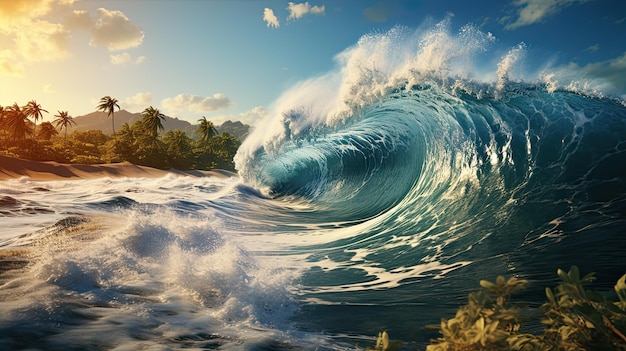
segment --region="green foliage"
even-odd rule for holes
[[[507,280],[500,275],[494,283],[484,280],[480,281],[481,289],[476,293],[471,293],[468,298],[468,304],[459,308],[454,318],[448,320],[442,319],[440,327],[440,331],[443,336],[427,347],[428,351],[443,350],[521,350],[523,345],[533,341],[533,338],[523,334],[518,334],[522,319],[520,312],[522,306],[510,304],[510,297],[527,287],[528,281],[513,277]]]
[[[53,125],[49,122],[43,122],[37,132],[37,138],[40,140],[44,140],[49,141],[54,136],[58,135],[58,132]]]
[[[594,274],[588,274],[581,278],[577,267],[573,266],[568,273],[560,269],[556,271],[561,281],[555,289],[546,288],[547,302],[540,307],[546,317],[540,321],[547,326],[541,335],[519,333],[520,325],[524,319],[522,314],[523,306],[512,304],[509,298],[527,287],[528,282],[514,277],[507,280],[500,275],[495,282],[480,280],[481,290],[468,296],[468,304],[460,307],[453,319],[442,319],[440,329],[441,337],[431,341],[426,351],[479,350],[556,350],[570,351],[585,350],[626,350],[626,274],[620,278],[615,286],[618,302],[613,302],[598,292],[587,290],[583,287],[594,280]]]
[[[560,269],[557,273],[562,281],[553,292],[550,288],[546,288],[546,294],[548,301],[542,307],[547,317],[541,321],[547,326],[544,337],[545,344],[556,350],[606,350],[619,349],[626,350],[626,309],[624,309],[624,297],[626,293],[625,274],[614,287],[620,302],[612,302],[603,295],[597,292],[586,290],[583,286],[595,280],[594,273],[588,274],[581,278],[577,267],[573,266],[567,273]]]
[[[143,118],[131,125],[125,123],[119,131],[110,136],[99,130],[75,131],[71,135],[67,134],[68,126],[77,125],[67,111],[59,111],[52,123],[44,122],[36,129],[36,123],[46,111],[34,100],[22,107],[16,103],[11,106],[0,106],[0,155],[42,161],[54,161],[64,163],[103,163],[127,161],[131,163],[163,169],[172,168],[183,170],[220,168],[234,171],[233,158],[240,144],[239,138],[227,133],[219,133],[212,123],[203,117],[196,133],[198,140],[193,140],[180,130],[170,131],[163,136],[159,135],[163,128],[163,114],[151,106],[145,109],[142,114]],[[118,100],[105,95],[96,108],[111,117],[113,131],[115,109],[119,109]],[[247,127],[239,122],[229,124],[240,133],[247,133]],[[29,121],[29,117],[33,118],[34,122]],[[59,130],[64,132],[60,137]]]

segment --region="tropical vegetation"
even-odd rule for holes
[[[502,276],[497,277],[495,282],[480,280],[480,290],[469,295],[467,304],[460,307],[452,319],[442,318],[441,323],[432,327],[438,329],[441,336],[435,339],[426,347],[426,351],[497,351],[512,350],[529,351],[536,350],[549,351],[626,350],[626,273],[615,284],[613,293],[603,293],[587,290],[586,286],[595,280],[595,274],[591,273],[581,277],[579,270],[575,265],[567,272],[559,268],[556,273],[561,280],[554,289],[545,288],[546,302],[537,308],[530,308],[524,304],[512,302],[511,297],[527,288],[529,281],[513,277],[506,279]],[[380,332],[375,347],[367,350],[388,351],[399,349],[400,342],[389,340],[388,332]]]
[[[220,133],[212,122],[203,117],[195,131],[189,134],[181,130],[171,130],[164,133],[163,123],[165,116],[151,105],[142,112],[142,119],[132,124],[124,123],[116,133],[114,119],[115,111],[120,109],[118,100],[109,96],[104,96],[96,109],[111,118],[113,134],[109,136],[100,130],[75,131],[69,134],[67,129],[76,126],[76,122],[67,111],[59,111],[51,122],[43,122],[37,127],[37,122],[43,119],[43,114],[48,112],[34,100],[22,106],[16,103],[10,106],[0,106],[0,155],[29,159],[39,161],[54,161],[64,163],[87,163],[91,164],[117,162],[130,162],[135,164],[165,169],[173,168],[181,170],[222,168],[220,169],[234,170],[233,158],[241,142],[234,136],[228,133]]]

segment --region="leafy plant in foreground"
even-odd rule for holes
[[[460,307],[452,319],[442,319],[439,329],[442,336],[431,341],[426,350],[431,351],[516,350],[578,351],[583,350],[626,350],[626,274],[619,279],[614,288],[618,301],[614,302],[601,293],[585,289],[585,285],[595,281],[594,273],[588,274],[581,278],[578,268],[574,265],[568,272],[558,269],[557,274],[562,281],[553,289],[546,288],[547,301],[540,308],[544,315],[540,322],[546,326],[542,334],[519,333],[522,323],[530,318],[527,314],[523,314],[525,306],[511,303],[510,297],[528,287],[528,281],[513,277],[507,280],[500,275],[495,282],[480,280],[480,291],[469,294],[468,304]],[[386,332],[379,334],[375,350],[388,350],[388,336]]]
[[[626,350],[626,337],[624,333],[626,329],[626,274],[620,278],[614,288],[620,302],[612,302],[600,293],[584,289],[584,285],[592,282],[595,278],[593,273],[588,274],[581,278],[577,267],[573,266],[567,273],[560,269],[557,272],[562,281],[553,292],[550,288],[546,288],[546,294],[548,301],[542,307],[546,317],[542,322],[547,325],[542,338],[546,349],[555,350]]]
[[[526,288],[528,281],[513,277],[507,280],[500,275],[494,283],[484,280],[480,281],[481,288],[478,292],[469,294],[468,304],[459,308],[454,318],[448,320],[442,319],[440,327],[440,331],[443,336],[427,347],[427,351],[460,350],[520,350],[526,344],[536,344],[536,338],[531,335],[518,333],[522,319],[521,311],[524,306],[511,304],[510,297]]]

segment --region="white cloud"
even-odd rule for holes
[[[11,50],[0,50],[0,74],[5,75],[22,76],[24,73],[24,67],[22,63],[18,60],[16,54]]]
[[[325,5],[321,5],[323,6],[312,6],[311,9],[310,13],[316,15],[324,15],[325,13]]]
[[[589,75],[609,82],[616,88],[622,91],[626,91],[626,51],[623,55],[613,59],[595,63],[592,63],[582,67],[583,72]]]
[[[149,106],[152,102],[152,94],[149,92],[140,92],[132,96],[128,97],[123,100],[123,108],[129,111],[137,112],[142,111]]]
[[[542,22],[545,18],[558,13],[563,9],[577,3],[582,3],[589,0],[515,0],[512,4],[520,9],[517,10],[518,18],[512,23],[510,23],[504,27],[510,30],[540,22]]]
[[[33,62],[59,60],[71,56],[69,43],[74,31],[82,30],[91,34],[91,46],[106,46],[110,51],[136,47],[142,43],[144,34],[138,27],[131,23],[127,17],[120,11],[110,11],[102,8],[98,9],[98,19],[93,19],[86,10],[73,10],[71,7],[76,0],[0,0],[0,48],[0,75],[23,75],[27,64]],[[123,56],[111,57],[112,62],[119,63],[125,59]],[[144,58],[137,58],[136,63],[142,62]]]
[[[39,20],[35,20],[27,26],[22,27],[19,31],[15,33],[15,40],[16,50],[22,57],[28,61],[47,61],[64,58],[69,56],[68,46],[69,38],[69,33],[62,25]]]
[[[100,7],[98,10],[99,17],[96,21],[92,30],[92,39],[90,43],[93,46],[104,46],[110,51],[122,50],[139,46],[142,42],[144,37],[144,33],[140,28],[133,24],[123,12],[114,10],[110,11]]]
[[[236,115],[224,115],[212,116],[209,120],[215,124],[219,125],[227,121],[240,121],[245,124],[253,125],[259,120],[263,117],[267,115],[267,110],[261,106],[257,106],[250,110]]]
[[[263,17],[263,21],[267,22],[267,27],[279,28],[280,24],[278,19],[271,8],[265,8],[264,10]]]
[[[243,123],[251,125],[253,124],[263,117],[267,115],[267,113],[268,113],[266,108],[262,106],[258,106],[252,109],[252,110],[241,113],[237,119],[238,120],[239,120]]]
[[[29,22],[33,19],[48,14],[51,10],[51,6],[53,1],[49,0],[4,0],[0,2],[0,28],[10,27],[19,23]]]
[[[69,33],[62,24],[50,22],[39,18],[50,13],[56,1],[50,0],[15,0],[11,1],[0,1],[0,32],[7,41],[5,48],[14,52],[17,63],[6,59],[6,55],[0,58],[1,72],[13,74],[24,69],[18,62],[48,61],[69,56],[68,47]]]
[[[133,60],[132,55],[126,52],[119,54],[111,54],[110,57],[110,62],[115,65],[120,65],[130,63],[139,64],[145,61],[145,56],[140,56]]]
[[[75,10],[65,17],[64,25],[70,29],[80,29],[88,31],[92,30],[95,24],[94,20],[86,10]]]
[[[302,18],[305,15],[310,13],[311,14],[321,15],[325,14],[325,5],[319,6],[310,6],[309,2],[302,3],[298,3],[298,4],[289,1],[287,9],[289,11],[289,15],[286,20],[294,20]]]
[[[125,52],[126,53],[124,53],[117,55],[113,55],[115,54],[110,55],[111,61],[111,63],[117,65],[124,64],[130,62],[131,58],[131,55]]]
[[[626,98],[626,51],[622,55],[612,59],[589,63],[583,66],[573,62],[560,66],[549,69],[549,73],[544,76],[549,86],[558,87],[563,87],[569,89],[592,92],[600,92],[608,94],[620,94]]]
[[[172,98],[167,98],[162,101],[161,104],[169,113],[185,111],[199,113],[209,112],[229,108],[232,104],[229,98],[222,94],[218,93],[212,96],[204,97],[196,95],[186,94],[180,94]]]

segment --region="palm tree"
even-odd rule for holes
[[[27,123],[27,118],[20,106],[16,103],[8,108],[8,113],[5,111],[6,121],[9,133],[13,136],[14,141],[25,139],[27,133],[30,132],[30,127]]]
[[[174,168],[183,170],[192,168],[193,162],[193,157],[192,142],[185,132],[179,129],[168,131],[163,137],[163,141],[165,145],[170,164]]]
[[[114,117],[114,113],[115,107],[117,107],[119,112],[120,108],[118,104],[118,100],[109,96],[106,96],[100,99],[100,105],[97,106],[97,110],[100,111],[104,113],[106,112],[108,117],[111,117],[112,121],[112,128],[113,136],[115,137]]]
[[[152,138],[156,138],[158,136],[158,132],[163,130],[164,128],[162,124],[161,120],[165,120],[165,116],[157,109],[150,106],[143,111],[142,116],[143,116],[142,123],[144,127],[148,133]]]
[[[67,137],[67,132],[68,126],[76,125],[76,123],[71,116],[70,117],[67,111],[58,111],[59,114],[54,116],[58,118],[52,121],[54,122],[56,127],[59,128],[64,128],[65,130],[64,138],[66,141]]]
[[[37,137],[42,140],[50,140],[53,136],[58,135],[58,132],[54,126],[49,122],[43,122],[40,127]]]
[[[46,109],[42,109],[40,104],[37,104],[36,100],[32,100],[27,103],[27,105],[23,106],[22,111],[27,118],[32,117],[34,121],[34,126],[32,135],[34,140],[36,133],[37,120],[43,118],[43,112],[49,113]]]
[[[219,133],[212,122],[207,120],[205,116],[202,117],[202,118],[198,120],[200,124],[197,130],[197,134],[199,134],[202,142],[206,143],[207,142],[214,136],[218,135]]]

